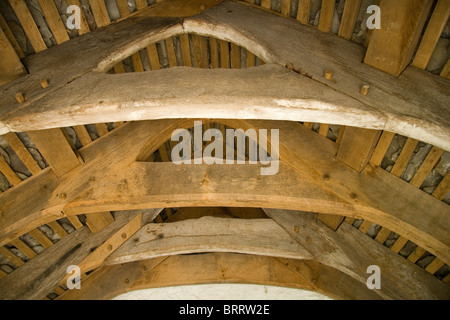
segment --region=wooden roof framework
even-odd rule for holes
[[[128,13],[121,0],[117,2],[121,17],[112,24],[103,1],[89,1],[98,30],[90,32],[86,19],[79,34],[90,33],[70,40],[62,23],[55,18],[52,2],[39,2],[58,46],[48,50],[22,1],[10,1],[36,54],[23,59],[30,74],[22,66],[23,53],[6,24],[1,24],[7,44],[0,53],[15,68],[9,82],[1,88],[0,129],[6,142],[28,170],[28,175],[19,175],[0,157],[0,170],[11,188],[0,194],[0,254],[14,267],[8,272],[0,269],[0,297],[9,299],[76,298],[106,298],[135,289],[185,283],[232,282],[272,283],[322,292],[334,298],[441,299],[449,298],[449,208],[442,200],[450,189],[448,172],[430,196],[419,188],[450,147],[448,97],[449,62],[438,77],[424,71],[449,16],[449,1],[419,1],[411,30],[402,25],[396,34],[405,45],[379,58],[385,35],[373,31],[365,47],[349,42],[362,1],[346,1],[338,36],[330,35],[335,1],[323,1],[318,28],[308,26],[309,1],[281,1],[281,8],[270,2],[187,1],[183,7],[170,0],[147,7],[145,1],[136,1],[138,11]],[[170,162],[170,134],[175,128],[191,128],[195,118],[202,118],[206,128],[280,128],[280,171],[276,176],[257,177],[257,165],[224,166],[216,165],[176,166]],[[373,292],[365,287],[365,264],[378,259],[388,271],[382,290]],[[64,266],[75,263],[84,266],[86,289],[66,292]],[[409,182],[401,177],[419,142],[430,144],[430,151]],[[390,172],[379,166],[396,135],[405,136],[406,142]],[[183,221],[199,215],[193,207],[264,208],[258,211],[215,209],[212,218]],[[46,249],[38,253],[30,247],[30,237]],[[401,13],[415,4],[399,2],[395,4]],[[230,232],[207,234],[203,225]],[[117,283],[105,284],[108,275],[117,275]],[[177,256],[189,252],[209,252],[199,256]],[[249,277],[246,271],[253,266],[261,270]],[[43,274],[47,275],[45,285],[35,286]],[[413,251],[397,255],[412,242]],[[189,234],[193,236],[179,244],[176,239]],[[390,11],[389,2],[381,1],[380,7]],[[261,28],[261,21],[268,21],[273,28]],[[331,80],[323,76],[327,69],[333,72]],[[370,92],[365,96],[360,89],[366,84]],[[318,54],[312,57],[304,41]],[[42,160],[30,152],[32,148],[40,152]],[[228,274],[217,272],[222,268],[234,270]],[[262,238],[261,230],[275,230]],[[49,229],[59,236],[49,240]],[[428,256],[427,265],[415,263]],[[49,69],[58,64],[64,72]],[[368,238],[369,228],[379,230]],[[244,229],[252,231],[242,240]],[[139,245],[148,236],[148,246]],[[195,273],[205,263],[210,267]]]

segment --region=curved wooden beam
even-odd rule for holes
[[[448,205],[378,168],[367,166],[360,174],[335,159],[336,144],[295,122],[229,120],[240,128],[280,129],[280,166],[278,174],[271,176],[260,176],[260,165],[176,165],[172,163],[142,163],[134,161],[142,150],[155,150],[170,137],[171,129],[184,127],[189,122],[185,119],[128,123],[79,151],[86,163],[58,179],[50,174],[33,176],[22,184],[0,195],[0,202],[6,204],[1,208],[3,217],[0,221],[0,245],[5,243],[30,230],[30,226],[40,225],[58,216],[104,211],[193,206],[222,206],[272,208],[295,210],[305,210],[363,218],[383,226],[405,237],[440,258],[446,263],[450,262],[449,218],[450,214]],[[23,202],[21,190],[33,196],[36,202]],[[66,193],[66,200],[57,196],[62,193]],[[41,185],[47,185],[46,191],[42,193]]]
[[[203,217],[201,218],[171,223],[153,224],[146,225],[123,244],[107,259],[106,264],[118,264],[151,259],[163,256],[211,252],[228,252],[278,257],[303,260],[309,260],[313,257],[305,248],[292,239],[286,231],[271,219],[243,219]]]
[[[32,74],[2,87],[1,97],[0,133],[100,122],[165,118],[175,115],[179,117],[232,118],[237,117],[326,122],[392,131],[450,150],[449,81],[410,66],[398,79],[361,63],[364,53],[364,48],[345,40],[256,8],[233,2],[225,2],[194,17],[185,19],[147,17],[143,12],[123,21],[88,34],[29,58],[26,65]],[[126,57],[154,42],[184,32],[210,35],[236,43],[250,50],[268,62],[279,66],[267,66],[259,70],[162,70],[143,75],[111,75],[101,74]],[[26,100],[18,109],[14,97],[15,92],[24,92]],[[324,79],[323,74],[326,69],[333,69],[333,81]],[[48,78],[50,86],[44,91],[39,86],[39,80]],[[361,85],[370,85],[370,93],[365,96],[360,94]],[[174,76],[190,80],[176,82],[177,87],[173,87]],[[229,88],[236,89],[233,83],[241,85],[237,91],[230,92]],[[260,84],[251,79],[255,74]],[[82,61],[73,57],[75,51]],[[86,98],[80,99],[80,91]]]
[[[242,164],[233,166],[222,164],[177,165],[171,162],[149,163],[142,162],[132,164],[103,176],[97,176],[95,182],[64,204],[63,211],[68,215],[105,211],[146,209],[166,207],[172,208],[183,207],[215,206],[224,207],[273,207],[293,210],[302,208],[321,213],[330,213],[352,216],[357,215],[353,207],[329,191],[324,191],[321,186],[306,175],[280,162],[278,174],[269,176],[262,176],[260,172],[263,166],[259,164]],[[63,190],[69,191],[65,186]]]
[[[377,293],[385,299],[415,299],[419,300],[436,299],[448,299],[450,295],[450,287],[423,269],[400,256],[391,250],[371,239],[347,223],[342,224],[338,230],[334,231],[315,219],[316,214],[312,213],[267,209],[263,210],[281,226],[295,239],[311,253],[316,261],[345,273],[365,284],[369,275],[367,271],[368,267],[375,265],[380,268],[381,286]]]
[[[99,300],[110,299],[123,293],[143,289],[182,285],[216,283],[242,283],[281,286],[316,291],[336,299],[381,299],[375,292],[370,290],[364,285],[343,273],[314,261],[302,261],[290,259],[282,259],[264,256],[258,256],[228,253],[206,253],[208,254],[187,255],[164,257],[119,265],[105,266],[93,272],[89,277],[84,280],[80,290],[70,290],[61,295],[57,300]]]

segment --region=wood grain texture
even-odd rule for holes
[[[313,261],[303,261],[260,256],[225,253],[208,253],[200,255],[186,255],[158,258],[145,261],[103,267],[87,278],[81,290],[72,290],[57,298],[62,300],[85,299],[110,299],[122,293],[142,289],[180,285],[214,283],[243,283],[272,285],[305,289],[317,291],[336,299],[355,299],[359,298],[374,299],[381,299],[378,295],[350,277],[334,269]],[[112,282],[107,279],[114,277],[117,281]]]
[[[185,32],[211,35],[243,46],[269,64],[274,63],[281,65],[292,64],[292,70],[296,70],[331,88],[355,99],[368,107],[379,122],[373,120],[352,122],[356,125],[373,129],[382,128],[427,142],[447,150],[448,146],[448,91],[444,90],[447,80],[435,76],[414,68],[407,68],[400,78],[395,79],[360,62],[364,49],[341,38],[334,37],[297,23],[244,4],[226,2],[214,7],[193,18],[185,19],[182,26],[169,20],[148,18],[144,15],[144,10],[129,18],[95,32],[95,44],[86,41],[82,45],[77,38],[66,48],[56,47],[51,54],[39,55],[30,60],[30,69],[36,64],[44,68],[51,60],[54,64],[54,56],[63,55],[72,49],[72,43],[85,58],[83,62],[70,59],[60,61],[62,70],[74,70],[63,74],[52,70],[50,75],[57,78],[54,82],[55,86],[45,92],[32,90],[27,93],[27,100],[20,111],[10,109],[14,104],[14,93],[31,86],[32,79],[15,84],[6,90],[0,99],[0,104],[6,106],[0,119],[6,128],[21,132],[30,122],[13,122],[12,118],[22,112],[30,113],[32,109],[49,110],[56,107],[59,103],[49,104],[43,97],[70,84],[65,91],[78,90],[74,87],[78,83],[89,83],[88,78],[95,76],[87,71],[96,69],[100,71],[110,70],[117,62],[130,55],[136,49],[143,48],[158,38],[154,35],[163,29],[162,39]],[[61,126],[83,124],[79,117],[64,117],[66,122],[54,119]],[[336,82],[325,81],[322,76],[324,69],[333,68]],[[369,94],[363,97],[359,92],[362,78],[371,88]],[[115,37],[116,49],[112,49],[106,39],[120,29],[121,37]],[[309,117],[302,116],[302,121],[317,122],[319,115]],[[277,25],[279,30],[275,31],[269,28],[261,29],[262,24]],[[98,50],[89,50],[90,54],[84,55],[89,48],[88,44],[97,46]],[[120,92],[127,86],[127,80],[124,76]],[[143,21],[137,28],[133,21],[138,18]],[[50,123],[43,124],[34,122],[34,126],[48,127]],[[323,52],[321,56],[312,56],[310,52]],[[125,121],[117,114],[117,118],[107,121]],[[217,117],[210,113],[203,113],[203,117]],[[350,125],[349,123],[330,121],[330,123]],[[211,25],[227,26],[219,30]],[[90,101],[91,107],[100,101]],[[135,114],[131,110],[125,114]],[[337,48],[330,52],[329,47]],[[40,116],[32,119],[45,119]],[[139,38],[141,42],[132,42]],[[116,77],[108,77],[109,81]],[[155,37],[151,42],[149,37]],[[143,100],[138,103],[142,106]]]
[[[316,212],[346,215],[375,222],[407,238],[445,261],[449,260],[450,253],[448,241],[448,206],[444,203],[379,168],[367,166],[360,174],[336,160],[337,145],[296,122],[227,120],[225,125],[246,130],[250,128],[264,129],[279,128],[282,139],[280,145],[281,162],[278,175],[272,176],[260,176],[258,165],[242,165],[231,173],[232,168],[224,166],[177,166],[171,163],[133,163],[138,158],[144,159],[156,151],[163,141],[167,141],[175,128],[192,128],[192,119],[126,123],[103,139],[98,139],[80,151],[86,164],[66,176],[59,179],[46,170],[31,178],[24,187],[20,185],[0,195],[4,219],[1,223],[0,240],[5,241],[18,236],[44,223],[57,219],[62,211],[70,215],[123,208],[130,209],[147,208],[159,202],[159,207],[200,206],[206,205],[267,207],[276,204],[286,209],[308,208]],[[170,184],[166,183],[175,171],[178,177],[186,177]],[[55,196],[66,192],[67,198],[63,200]],[[198,185],[196,193],[192,193],[192,183]],[[135,144],[129,144],[129,137],[133,137]],[[155,179],[166,182],[155,185]],[[109,154],[108,161],[104,160],[103,154]],[[437,225],[429,221],[445,221]],[[17,202],[17,197],[28,200]],[[227,192],[231,197],[222,197]],[[42,191],[43,184],[48,186]],[[412,204],[410,198],[416,199]]]
[[[105,263],[110,264],[115,264],[131,262],[172,255],[212,252],[229,252],[298,259],[308,259],[312,258],[308,251],[297,243],[278,225],[270,219],[237,219],[206,217],[198,219],[191,219],[183,221],[165,224],[150,224],[144,227],[135,234],[109,257]]]
[[[39,0],[40,9],[41,8],[47,23],[57,43],[60,44],[69,40],[70,39],[66,30],[66,28],[62,21],[59,13],[54,1]]]
[[[363,170],[368,163],[372,155],[380,137],[382,131],[364,129],[351,127],[346,127],[339,149],[337,156],[337,159],[359,172]]]
[[[9,2],[14,11],[14,12],[19,20],[21,25],[23,29],[35,52],[45,51],[47,47],[31,14],[25,2],[21,0],[9,0]]]
[[[377,293],[385,299],[443,299],[450,295],[450,288],[414,264],[404,263],[404,259],[378,243],[373,241],[348,224],[344,224],[335,232],[326,227],[319,222],[314,221],[314,214],[303,212],[299,212],[265,209],[266,213],[284,228],[293,237],[301,244],[308,249],[317,261],[323,264],[331,266],[366,284],[367,279],[367,267],[374,264],[379,265],[383,275],[383,284]],[[298,234],[294,230],[296,225],[299,230]]]
[[[40,152],[49,164],[57,176],[61,176],[72,170],[80,165],[80,161],[79,160],[66,139],[61,129],[46,129],[48,130],[32,131],[27,132],[28,135],[37,147]]]
[[[346,39],[350,40],[353,34],[356,22],[360,9],[362,0],[346,0],[344,9],[342,17],[338,35]]]
[[[434,51],[438,41],[442,34],[442,32],[448,21],[450,14],[450,0],[439,0],[437,3],[426,29],[418,49],[413,60],[412,65],[425,70],[429,62]]]
[[[397,1],[381,0],[380,4],[382,29],[373,29],[370,40],[364,60],[365,63],[373,67],[396,76],[400,75],[411,61],[412,56],[415,50],[433,2],[432,0],[405,0]]]
[[[100,232],[93,235],[87,227],[76,230],[56,243],[28,262],[22,267],[15,270],[7,276],[0,280],[0,300],[20,300],[41,299],[52,291],[56,287],[58,283],[67,273],[67,267],[70,265],[77,265],[90,254],[95,249],[132,219],[132,216],[123,213],[115,222]]]
[[[40,172],[42,170],[41,169],[34,158],[31,155],[27,149],[19,138],[16,133],[9,133],[5,135],[4,136],[5,139],[16,154],[25,165],[30,171],[32,174],[36,174]]]
[[[0,85],[3,85],[13,80],[15,80],[27,74],[27,72],[21,61],[14,48],[9,41],[7,37],[0,27]]]

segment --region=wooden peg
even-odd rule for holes
[[[332,80],[333,72],[332,70],[327,69],[326,71],[325,69],[324,78],[328,80]]]
[[[368,94],[370,86],[368,85],[363,85],[360,90],[360,93],[365,96]]]
[[[22,93],[19,92],[15,94],[15,98],[18,103],[22,103],[26,100],[25,99]]]
[[[42,79],[40,82],[42,88],[44,88],[44,89],[48,87],[48,83],[47,79]]]

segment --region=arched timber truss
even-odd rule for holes
[[[281,285],[317,291],[334,298],[443,299],[450,297],[450,289],[446,284],[345,224],[339,225],[333,230],[321,222],[332,217],[367,220],[386,228],[413,242],[446,264],[450,262],[450,212],[448,205],[390,174],[369,159],[380,140],[381,130],[420,140],[450,152],[448,81],[409,67],[398,79],[361,63],[363,52],[361,47],[290,20],[238,2],[226,1],[197,15],[184,18],[154,18],[151,10],[145,9],[131,17],[28,58],[29,75],[3,86],[0,101],[0,133],[27,132],[42,154],[51,154],[52,142],[62,146],[55,158],[48,158],[49,167],[0,195],[0,246],[11,243],[23,235],[58,219],[89,215],[87,226],[82,226],[43,253],[0,280],[0,298],[41,298],[64,279],[63,265],[76,260],[88,273],[83,290],[63,293],[60,298],[109,298],[127,291],[158,286],[218,282],[242,282]],[[232,128],[280,130],[280,171],[274,176],[259,176],[260,165],[179,165],[148,160],[169,138],[175,129],[192,127],[195,119]],[[140,73],[108,74],[124,59],[158,41],[185,34],[212,37],[245,48],[265,64],[246,69],[196,68],[180,67]],[[179,222],[173,227],[194,235],[183,246],[175,241],[182,235],[161,224],[146,230],[163,208],[218,207],[262,208],[270,219],[242,221],[251,232],[230,227],[231,238],[210,235],[204,242],[195,242],[198,235],[206,237],[204,224],[215,230],[222,230],[234,222],[214,218],[193,223]],[[68,144],[60,128],[121,121],[116,129],[78,150]],[[348,126],[339,145],[308,129],[306,123],[327,123]],[[365,285],[367,265],[381,263],[385,274],[383,290],[369,291]],[[355,163],[345,157],[353,145],[367,155]],[[49,276],[42,288],[36,291],[28,290],[40,279],[42,270]],[[25,101],[18,106],[13,94],[26,91]],[[205,265],[209,267],[197,276],[185,275]],[[44,90],[39,85],[39,79],[49,79],[50,86]],[[324,70],[333,70],[333,80],[323,78]],[[361,85],[370,85],[369,95],[361,95]],[[139,247],[140,240],[149,235],[149,246]],[[263,237],[256,230],[275,230]],[[275,27],[267,29],[260,28],[264,23]],[[49,257],[55,264],[44,266]],[[180,254],[204,252],[187,257]],[[117,282],[107,283],[113,274]],[[257,271],[253,274],[247,273],[253,266]],[[94,220],[102,225],[96,231]],[[171,280],[169,274],[181,274]],[[172,238],[163,235],[172,232]]]

